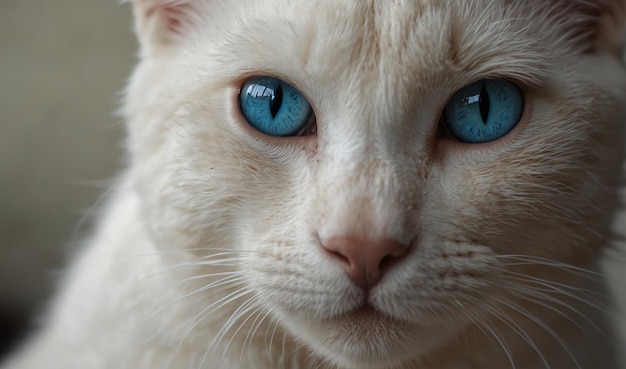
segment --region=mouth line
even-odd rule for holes
[[[376,308],[369,303],[365,303],[354,309],[341,314],[335,318],[348,325],[361,326],[366,325],[370,326],[375,325],[380,325],[387,323],[397,322],[397,319],[394,318]]]
[[[368,303],[364,303],[351,311],[347,312],[347,314],[354,315],[364,315],[377,314],[384,315],[386,314],[380,311],[380,310]]]

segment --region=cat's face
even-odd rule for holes
[[[478,321],[488,319],[503,301],[517,301],[510,293],[525,275],[550,276],[558,267],[527,267],[541,259],[576,265],[588,262],[605,242],[620,169],[626,76],[623,67],[610,52],[592,51],[587,39],[572,40],[577,26],[574,15],[558,15],[548,1],[267,1],[185,3],[160,9],[170,18],[163,27],[149,12],[139,28],[145,39],[145,57],[130,86],[126,111],[130,121],[130,144],[137,185],[144,197],[146,223],[159,249],[187,248],[195,256],[220,255],[237,260],[225,269],[241,271],[242,283],[257,308],[322,357],[345,366],[375,367],[420,357]],[[464,143],[451,134],[441,114],[452,96],[462,88],[485,78],[512,81],[524,97],[518,124],[500,138],[483,143]],[[298,89],[313,107],[315,119],[301,136],[276,137],[259,132],[248,123],[240,111],[240,89],[253,75],[278,77]],[[170,40],[153,40],[160,27],[177,34]],[[226,296],[234,290],[224,289],[214,294]],[[191,8],[194,16],[177,18]]]

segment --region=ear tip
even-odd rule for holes
[[[136,31],[142,44],[157,44],[162,46],[170,43],[183,33],[183,29],[190,21],[194,8],[194,0],[120,0],[123,2],[133,2],[136,26]]]

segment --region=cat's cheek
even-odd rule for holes
[[[362,301],[362,292],[350,283],[341,269],[332,267],[320,252],[316,252],[317,245],[313,242],[299,241],[289,241],[284,239],[279,240],[263,241],[254,246],[255,252],[249,256],[250,269],[245,271],[247,283],[261,298],[270,311],[275,312],[278,317],[289,317],[296,321],[305,317],[316,317],[321,320],[358,307]]]
[[[472,318],[465,314],[468,310],[480,310],[479,305],[488,301],[490,296],[498,288],[502,267],[494,252],[490,248],[461,240],[446,239],[432,234],[421,238],[418,248],[395,270],[391,271],[378,288],[373,290],[371,298],[372,304],[391,316],[420,324],[439,320],[443,311],[445,311],[446,321],[457,328],[467,324]]]

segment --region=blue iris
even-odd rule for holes
[[[511,131],[519,122],[522,114],[524,102],[523,96],[519,88],[512,83],[504,80],[487,79],[478,81],[463,88],[456,92],[445,107],[445,120],[450,131],[458,140],[468,143],[482,143],[491,141],[501,138]]]
[[[263,133],[274,136],[291,136],[296,135],[304,130],[311,119],[312,109],[308,101],[299,91],[289,84],[277,78],[266,76],[258,76],[250,79],[245,83],[240,92],[239,98],[241,112],[250,125]]]

